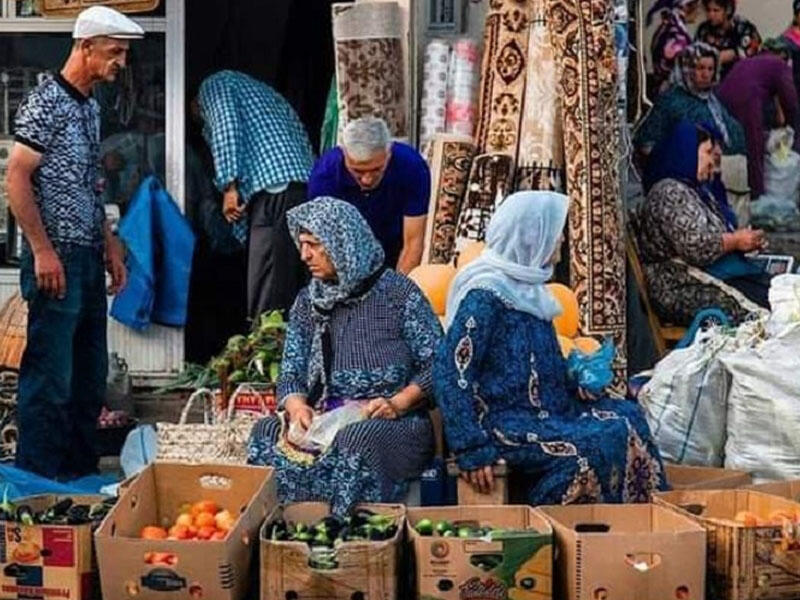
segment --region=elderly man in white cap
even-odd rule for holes
[[[108,229],[99,192],[100,109],[91,95],[94,84],[113,81],[126,64],[130,40],[143,37],[142,27],[113,9],[96,6],[83,11],[75,21],[72,50],[61,72],[32,90],[18,108],[15,124],[15,142],[7,166],[7,190],[9,205],[25,237],[21,262],[21,289],[29,307],[27,345],[21,364],[18,401],[19,440],[16,466],[48,477],[64,480],[97,472],[95,445],[96,422],[104,401],[107,372],[105,267],[111,277],[111,293],[117,293],[127,282],[122,246]]]

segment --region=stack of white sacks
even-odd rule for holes
[[[665,461],[691,465],[721,466],[750,472],[756,481],[763,481],[800,478],[800,274],[775,276],[770,289],[771,316],[745,323],[733,330],[716,328],[700,333],[690,347],[674,351],[655,366],[652,379],[638,394]]]

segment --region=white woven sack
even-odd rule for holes
[[[247,417],[238,417],[233,413],[234,403],[230,401],[227,415],[219,422],[214,422],[213,411],[214,396],[210,390],[203,388],[193,393],[188,400],[177,424],[160,422],[156,425],[158,444],[157,460],[195,464],[208,463],[245,464],[247,460],[247,445],[255,420]],[[204,422],[200,424],[187,424],[189,412],[196,398],[204,398]]]
[[[656,365],[651,379],[642,389],[638,397],[645,411],[648,422],[663,458],[674,463],[707,466],[722,466],[726,432],[727,398],[729,377],[718,359],[730,345],[733,339],[714,327],[713,329],[699,333],[691,346],[673,351]]]
[[[728,414],[728,434],[725,452],[725,467],[751,472],[756,483],[763,481],[800,478],[800,351],[800,324],[794,324],[759,344],[743,348],[720,359],[732,376]]]

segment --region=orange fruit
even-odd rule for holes
[[[737,522],[742,524],[746,527],[754,527],[758,526],[759,522],[758,517],[754,513],[747,511],[740,511],[735,515],[734,520]]]
[[[186,525],[177,524],[170,528],[169,533],[168,539],[185,540],[189,538],[189,531]]]
[[[197,539],[204,540],[209,540],[217,530],[212,526],[205,526],[199,528],[197,535]]]
[[[579,307],[576,295],[573,290],[562,284],[556,283],[547,284],[547,288],[562,307],[562,313],[553,320],[554,326],[558,334],[569,338],[573,338],[577,335],[579,326]]]
[[[217,529],[226,532],[233,528],[235,521],[235,519],[228,510],[223,510],[215,515],[215,524]]]
[[[193,539],[197,537],[198,532],[198,528],[193,525],[192,525],[187,528],[188,530],[188,538],[186,539]]]
[[[210,539],[213,540],[223,540],[225,539],[227,535],[227,531],[217,530],[212,535]]]
[[[416,283],[427,299],[436,315],[444,315],[446,307],[446,301],[450,285],[456,273],[456,269],[452,265],[446,264],[428,264],[418,266],[411,271],[407,276]]]
[[[570,338],[560,335],[557,336],[558,341],[562,354],[565,359],[569,357],[573,349],[575,349],[575,342]]]
[[[182,513],[177,518],[175,522],[176,525],[182,525],[188,528],[193,525],[193,519],[190,514]]]
[[[203,500],[194,504],[191,509],[191,515],[195,517],[201,513],[209,513],[213,515],[217,513],[219,509],[218,505],[213,501],[207,500]]]
[[[146,526],[141,530],[140,536],[142,539],[157,540],[162,540],[168,538],[168,532],[164,529],[160,527],[154,526]]]
[[[201,512],[195,516],[194,521],[194,525],[200,529],[207,526],[214,527],[216,526],[216,523],[214,514],[207,512]]]
[[[574,344],[577,349],[584,354],[589,355],[593,354],[601,349],[602,345],[596,339],[589,337],[576,337],[574,340]]]

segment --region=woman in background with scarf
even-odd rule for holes
[[[699,0],[657,0],[648,12],[645,25],[649,27],[652,23],[654,15],[660,15],[661,20],[653,35],[651,42],[651,53],[653,72],[653,84],[654,96],[666,90],[676,57],[692,42],[692,37],[688,30],[687,24],[694,22],[699,5]]]
[[[755,55],[759,51],[761,44],[761,37],[755,25],[750,21],[735,14],[736,8],[736,0],[703,0],[703,5],[707,15],[707,20],[700,24],[696,33],[696,40],[707,43],[719,51],[721,63],[721,78],[724,79],[730,69],[737,60]]]
[[[736,219],[725,198],[723,189],[714,181],[716,136],[710,127],[681,121],[669,137],[654,150],[645,179],[646,202],[634,216],[634,223],[649,293],[656,310],[663,319],[677,325],[688,325],[700,310],[713,307],[721,308],[736,323],[768,306],[769,277],[743,255],[766,247],[763,231],[737,228]]]
[[[722,150],[725,155],[745,154],[746,150],[744,130],[741,125],[728,111],[716,96],[714,89],[719,80],[719,54],[713,47],[701,42],[695,42],[689,46],[678,56],[673,69],[670,89],[659,96],[654,105],[637,130],[634,137],[634,144],[642,156],[648,156],[655,145],[667,137],[677,124],[684,119],[694,123],[711,122],[721,134]]]
[[[662,464],[639,406],[631,401],[592,397],[570,380],[551,320],[562,310],[545,285],[558,261],[568,209],[568,197],[552,192],[518,192],[505,199],[493,216],[487,231],[486,250],[456,276],[449,292],[446,315],[450,323],[445,342],[437,352],[434,373],[435,396],[443,417],[446,438],[464,478],[483,493],[492,490],[492,466],[500,459],[524,473],[530,485],[526,499],[530,505],[546,504],[644,502],[664,484]]]
[[[275,467],[280,502],[328,501],[334,514],[345,515],[357,502],[399,502],[405,497],[407,480],[418,477],[434,454],[434,438],[426,403],[432,385],[431,374],[435,349],[442,335],[439,321],[417,286],[404,276],[384,267],[384,252],[365,221],[351,204],[331,198],[318,198],[287,212],[288,227],[312,276],[311,283],[300,292],[291,311],[278,384],[279,416],[262,420],[254,428],[249,445],[250,462]],[[289,429],[306,431],[319,416],[351,403],[358,403],[365,418],[339,429],[329,447],[316,454],[293,445]]]

